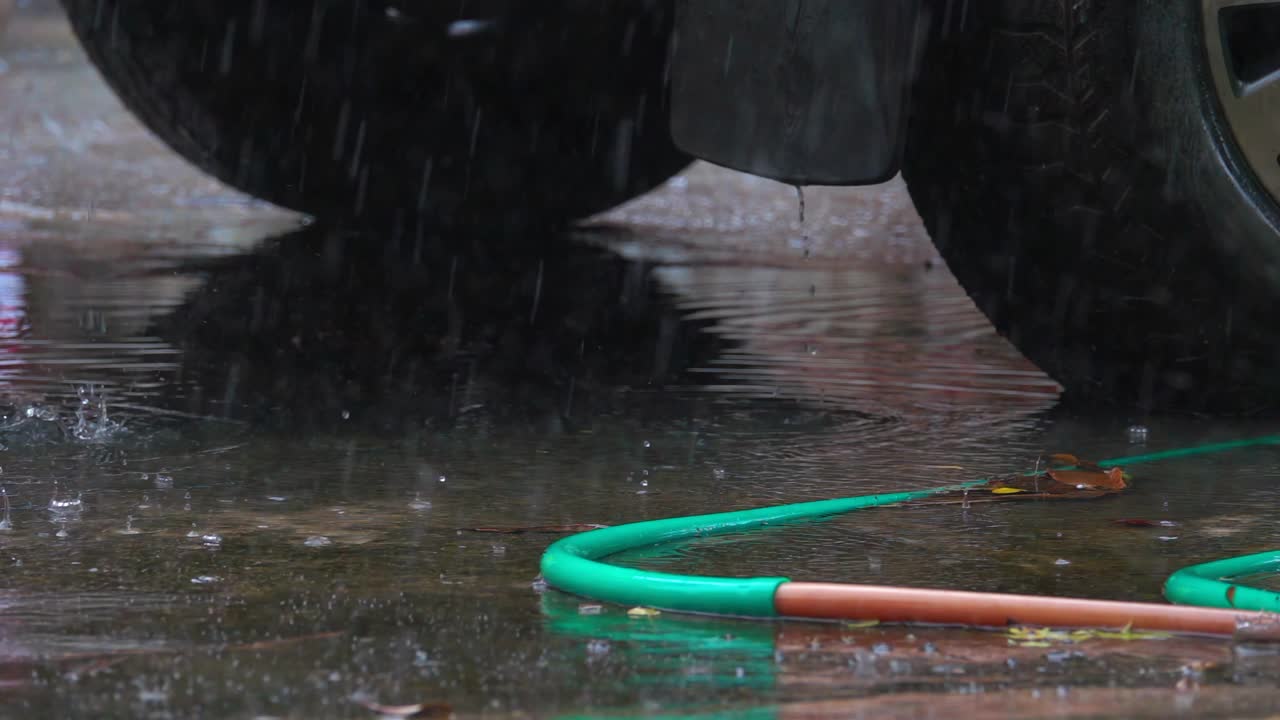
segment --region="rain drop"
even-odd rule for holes
[[[11,513],[10,500],[6,490],[0,487],[0,497],[3,497],[3,516],[0,520],[0,531],[7,531],[13,529],[13,524],[11,518]]]

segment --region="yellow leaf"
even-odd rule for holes
[[[992,490],[992,494],[1010,494],[1026,492],[1026,490],[1012,487],[997,487]]]
[[[1051,643],[1044,641],[1025,641],[1016,644],[1021,647],[1046,648],[1051,647]]]
[[[653,617],[661,614],[660,611],[652,608],[642,607],[633,607],[627,611],[627,616],[634,618]]]
[[[1140,640],[1154,640],[1167,639],[1173,636],[1169,633],[1157,631],[1134,631],[1126,629],[1119,632],[1100,630],[1095,632],[1095,638],[1104,639],[1129,641]]]
[[[854,621],[844,623],[843,626],[847,628],[867,628],[877,626],[880,621],[874,619]]]

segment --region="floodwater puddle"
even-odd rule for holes
[[[0,81],[0,119],[15,130],[0,142],[0,168],[21,181],[0,189],[0,702],[6,715],[153,717],[370,717],[393,709],[470,717],[611,717],[721,713],[766,717],[871,717],[1047,715],[1275,714],[1280,670],[1267,650],[1200,638],[1026,644],[997,631],[777,622],[638,613],[549,590],[536,576],[540,554],[562,529],[938,485],[1031,470],[1052,451],[1097,458],[1270,433],[1264,422],[1074,414],[1058,407],[1058,387],[998,338],[933,254],[899,182],[864,190],[806,189],[803,225],[792,189],[696,165],[660,190],[562,237],[488,238],[353,232],[308,224],[236,197],[178,164],[124,116],[67,44],[62,55],[15,54]],[[617,561],[676,571],[1157,600],[1162,577],[1187,563],[1277,546],[1274,448],[1133,467],[1133,488],[1100,500],[882,508],[813,524],[625,554]],[[53,90],[70,87],[80,105],[74,114]],[[70,42],[42,25],[44,44]]]

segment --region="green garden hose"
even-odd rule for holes
[[[802,521],[823,519],[856,510],[910,501],[982,483],[977,481],[926,490],[881,494],[777,506],[758,509],[646,521],[595,530],[567,537],[552,544],[541,558],[542,577],[554,588],[596,600],[684,612],[734,616],[773,617],[779,615],[774,598],[790,579],[782,577],[735,578],[669,574],[610,565],[600,560],[625,550]],[[1164,589],[1171,602],[1236,610],[1280,611],[1280,594],[1225,582],[1221,579],[1280,570],[1280,550],[1193,566],[1173,574]],[[1097,464],[1104,467],[1124,466],[1264,446],[1280,446],[1280,436],[1272,436],[1203,445],[1105,460]]]

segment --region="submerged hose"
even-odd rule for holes
[[[1280,551],[1269,551],[1260,553],[1223,559],[1187,567],[1177,571],[1167,579],[1164,588],[1164,595],[1172,602],[1199,606],[1280,612],[1280,593],[1231,582],[1235,578],[1280,571]]]
[[[1228,593],[1216,578],[1233,573],[1237,576],[1280,567],[1280,551],[1269,553],[1265,568],[1252,556],[1187,568],[1172,576],[1165,590],[1169,600],[1231,609],[1215,609],[1169,605],[826,583],[793,583],[783,577],[736,578],[671,574],[605,564],[601,559],[629,549],[808,520],[818,520],[860,509],[895,504],[979,484],[982,480],[927,490],[871,495],[703,515],[653,520],[599,529],[561,539],[550,546],[541,558],[542,577],[555,588],[592,599],[682,612],[755,617],[779,616],[985,625],[1030,624],[1066,626],[1108,626],[1223,634],[1233,632],[1241,610],[1280,610],[1277,593],[1241,586]],[[1280,435],[1176,449],[1101,461],[1103,467],[1136,464],[1269,445],[1280,445]],[[1223,604],[1206,602],[1214,593],[1233,602]],[[1267,605],[1253,605],[1254,600],[1267,600]]]

